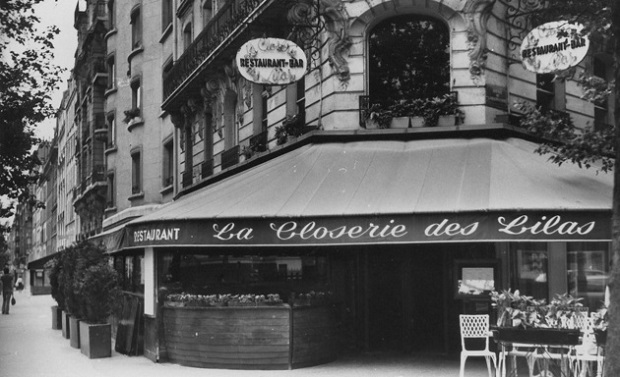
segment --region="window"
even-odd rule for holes
[[[172,23],[173,15],[173,1],[171,0],[163,0],[162,3],[162,32],[166,30]]]
[[[108,134],[107,147],[108,149],[114,147],[116,144],[116,127],[115,112],[110,112],[112,113],[108,113],[107,117],[108,129]]]
[[[303,78],[296,82],[296,113],[302,124],[305,124],[305,79]]]
[[[167,187],[172,185],[174,180],[174,164],[173,141],[171,137],[170,140],[166,141],[163,147],[163,184],[162,182],[163,187]]]
[[[142,29],[141,16],[140,7],[137,7],[132,11],[131,16],[132,41],[132,49],[136,49],[142,47]]]
[[[131,154],[132,164],[132,194],[138,194],[142,192],[142,188],[141,165],[141,155],[140,151],[136,151]]]
[[[532,296],[536,299],[548,299],[548,258],[547,243],[536,242],[534,243],[515,243],[511,244],[512,251],[511,256],[512,260],[511,264],[515,270],[512,275],[511,287],[515,289],[519,289],[522,294]]]
[[[106,208],[112,208],[116,207],[115,202],[115,176],[113,170],[112,172],[108,172],[107,177],[107,189]]]
[[[162,73],[162,92],[165,98],[165,94],[164,83],[166,79],[173,67],[173,63],[172,56],[170,56],[166,61],[163,66]]]
[[[183,50],[187,50],[192,42],[192,27],[191,23],[189,23],[184,27],[183,32]]]
[[[371,103],[388,106],[396,103],[403,99],[422,98],[428,98],[448,93],[450,89],[450,37],[448,27],[441,21],[431,17],[419,15],[402,15],[385,20],[376,25],[369,35],[369,93]]]
[[[264,86],[260,96],[261,100],[260,105],[261,103],[260,111],[261,109],[261,131],[264,131],[268,129],[268,102],[269,94],[266,87]]]
[[[225,151],[231,148],[237,144],[237,137],[238,137],[236,124],[237,112],[237,95],[233,90],[228,90],[224,98],[224,112],[223,116],[224,126],[224,139]]]
[[[210,20],[211,20],[212,16],[212,5],[211,1],[207,0],[203,3],[202,10],[202,16],[203,23],[202,25],[204,29]]]
[[[594,101],[594,129],[599,130],[603,129],[611,124],[609,114],[608,98],[602,98]],[[593,75],[607,83],[609,78],[608,75],[608,68],[606,63],[599,57],[595,57],[593,61]]]
[[[555,102],[555,89],[554,74],[536,74],[536,103],[541,109],[545,110],[552,109],[556,109]]]
[[[108,84],[106,88],[111,89],[116,87],[115,63],[115,57],[116,56],[112,55],[107,58],[107,64]]]
[[[107,3],[108,11],[109,29],[111,30],[115,28],[115,1],[113,0],[108,0],[108,5]]]
[[[131,82],[132,96],[132,109],[141,109],[142,104],[140,80],[136,79]]]
[[[598,309],[604,301],[606,288],[609,281],[609,269],[610,265],[609,250],[609,244],[604,242],[572,242],[567,244],[567,250],[568,256],[567,260],[568,268],[567,274],[568,286],[568,293],[574,297],[583,298],[582,304],[590,309],[590,311],[594,311]]]

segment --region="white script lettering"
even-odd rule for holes
[[[571,221],[561,222],[561,216],[557,215],[547,218],[547,216],[541,216],[540,220],[533,223],[528,223],[529,219],[527,215],[522,215],[510,221],[503,217],[498,217],[498,223],[503,227],[498,230],[500,232],[512,235],[520,235],[528,232],[535,235],[542,233],[546,235],[558,234],[563,235],[585,235],[589,233],[593,230],[596,223],[594,221],[583,224]]]

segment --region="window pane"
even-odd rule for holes
[[[447,93],[449,89],[450,76],[449,33],[447,26],[441,21],[426,16],[406,15],[391,18],[378,24],[371,32],[369,42],[370,94],[372,103],[381,103],[389,105],[408,98],[427,98]]]
[[[512,282],[513,289],[519,289],[522,294],[532,296],[536,299],[548,299],[548,282],[547,278],[548,270],[548,253],[546,243],[516,243],[511,245],[512,249],[511,257],[513,261],[512,265],[515,266],[515,271],[513,271]]]
[[[591,312],[598,309],[604,301],[606,287],[608,283],[609,275],[609,244],[602,242],[568,243],[568,271],[567,275],[569,292],[572,296],[583,298],[583,305],[589,307]]]

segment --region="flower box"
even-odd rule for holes
[[[394,129],[398,129],[409,128],[409,117],[403,116],[405,117],[395,117],[391,119],[390,128]]]
[[[425,121],[424,117],[420,116],[412,116],[414,117],[410,117],[410,120],[411,128],[420,128],[425,126]]]
[[[580,343],[580,330],[576,329],[563,329],[541,328],[529,328],[525,329],[521,328],[513,328],[499,327],[493,330],[494,338],[499,341],[514,343],[536,344],[543,345],[576,345]]]
[[[440,115],[438,119],[437,126],[442,127],[451,126],[455,126],[456,122],[456,116],[452,114],[453,115]]]
[[[111,357],[111,326],[109,323],[103,324],[91,324],[84,321],[80,321],[79,326],[81,353],[92,359],[99,358]]]

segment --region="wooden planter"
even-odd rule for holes
[[[411,128],[420,128],[425,126],[425,119],[421,116],[413,116],[415,117],[411,117],[410,120]]]
[[[63,311],[56,305],[51,307],[52,317],[52,329],[56,330],[60,330],[64,327],[62,325],[63,319],[63,314],[62,316]]]
[[[596,341],[598,346],[603,346],[606,344],[607,334],[607,330],[595,329],[593,330],[595,337]]]
[[[65,339],[70,339],[70,322],[69,320],[70,316],[67,312],[63,310],[62,313],[62,334]]]
[[[71,315],[69,319],[70,335],[70,343],[71,347],[76,348],[80,348],[80,341],[79,324],[80,320],[72,316]]]
[[[111,324],[90,324],[84,321],[79,321],[79,333],[81,353],[92,359],[97,358],[111,357]]]
[[[563,329],[533,328],[525,329],[519,328],[500,328],[493,329],[495,340],[513,343],[520,343],[544,345],[576,345],[580,343],[580,330],[576,329]]]
[[[183,365],[208,368],[244,369],[289,369],[320,364],[334,360],[336,356],[335,335],[336,325],[332,308],[328,306],[299,308],[292,308],[286,304],[277,306],[204,307],[165,307],[163,316],[165,345],[169,361]]]

